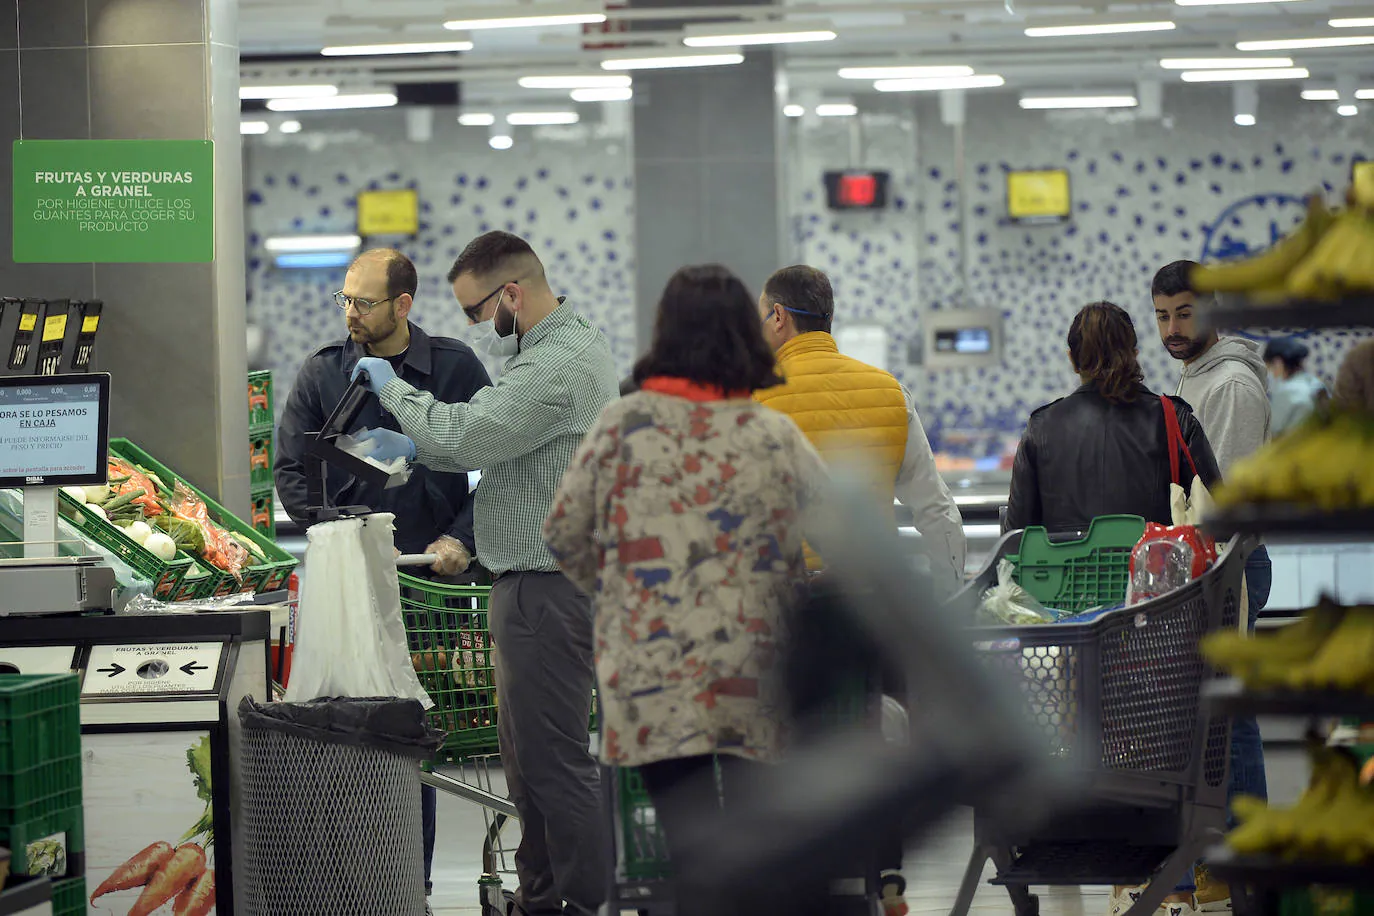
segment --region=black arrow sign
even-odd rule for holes
[[[196,671],[208,670],[208,666],[198,665],[196,661],[193,660],[184,665],[179,669],[189,676],[193,676]]]
[[[112,662],[110,668],[100,668],[95,670],[100,673],[108,673],[108,678],[113,678],[122,673],[127,669],[117,663]]]

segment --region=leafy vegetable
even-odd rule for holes
[[[47,838],[29,844],[26,848],[29,876],[62,876],[67,870],[66,848],[60,840]]]
[[[211,768],[211,747],[209,737],[203,736],[187,750],[187,765],[194,778],[198,797],[205,802],[205,810],[202,816],[178,842],[183,843],[195,837],[205,837],[204,845],[208,847],[213,843],[213,798]]]
[[[166,514],[157,517],[153,520],[153,524],[172,538],[179,549],[192,554],[200,555],[204,550],[204,537],[200,526],[194,522],[171,514]]]

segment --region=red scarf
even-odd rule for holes
[[[727,391],[720,386],[697,383],[685,378],[666,376],[656,376],[645,379],[640,386],[641,390],[682,398],[695,402],[704,402],[748,398],[751,394],[747,391]]]

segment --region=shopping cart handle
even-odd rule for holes
[[[432,566],[438,559],[437,555],[433,554],[404,554],[396,556],[395,563],[396,567],[407,567]]]

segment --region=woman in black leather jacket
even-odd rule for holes
[[[1085,306],[1073,319],[1067,338],[1071,362],[1084,384],[1070,395],[1038,409],[1031,416],[1015,459],[1006,527],[1009,531],[1037,524],[1052,531],[1086,530],[1093,517],[1126,513],[1164,524],[1171,524],[1170,498],[1171,468],[1162,398],[1144,387],[1134,324],[1125,309],[1105,301]],[[1221,479],[1217,463],[1201,426],[1184,400],[1169,398],[1178,416],[1181,431],[1203,483],[1212,490]],[[1191,485],[1192,471],[1184,457],[1180,456],[1184,489]]]

